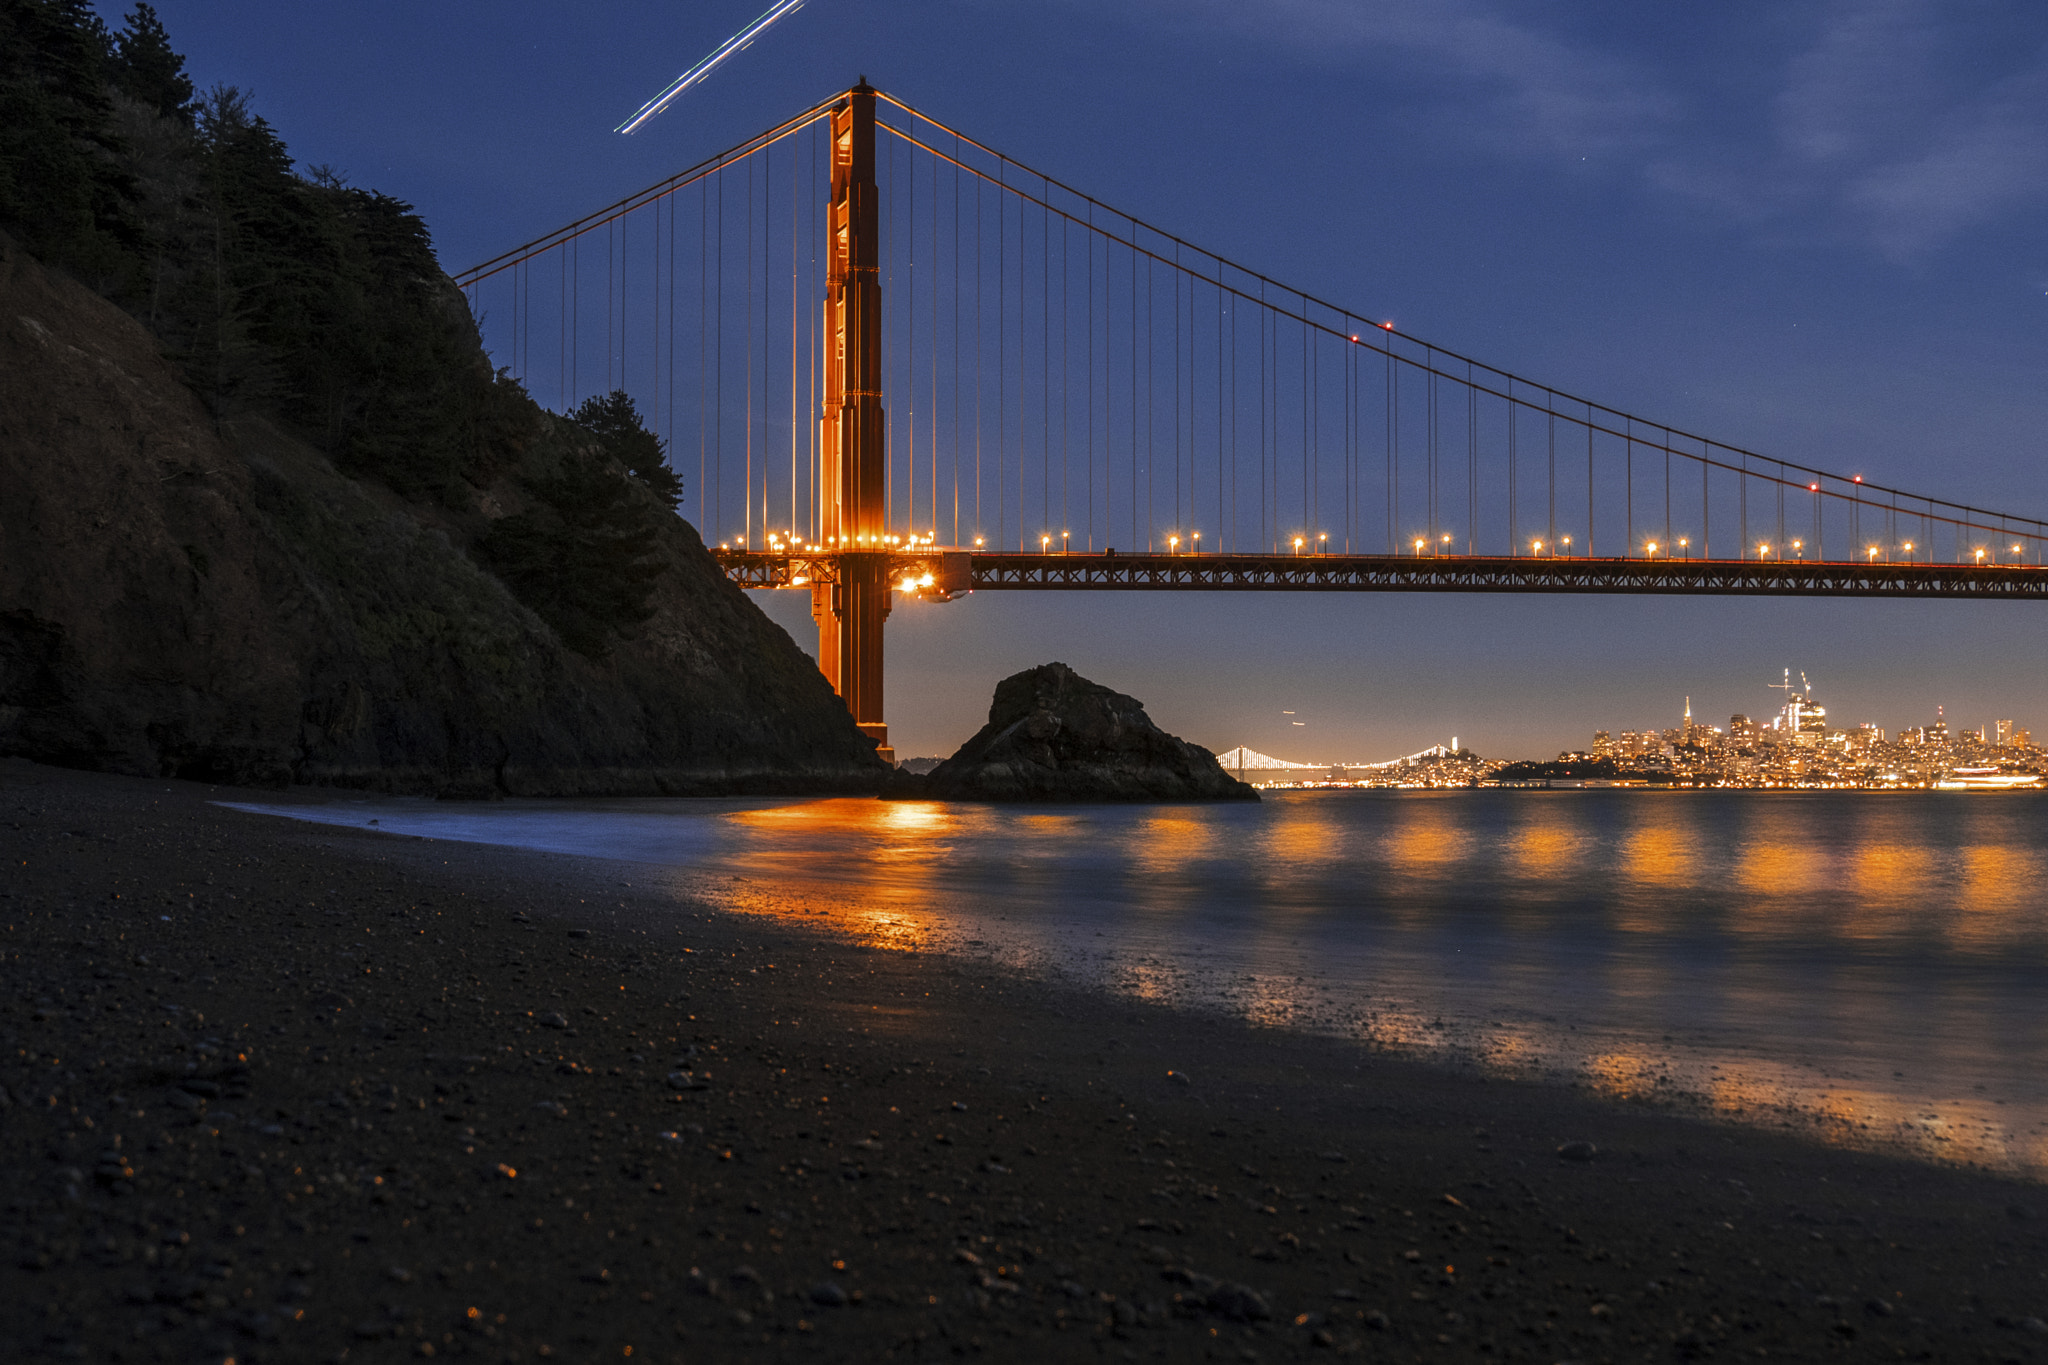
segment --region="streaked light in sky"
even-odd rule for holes
[[[639,109],[634,116],[613,131],[623,134],[631,134],[662,111],[687,88],[701,81],[726,59],[750,46],[754,39],[782,17],[800,8],[805,0],[779,0],[776,4],[722,44],[707,57],[683,73],[662,92]]]

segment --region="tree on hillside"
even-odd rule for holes
[[[70,270],[103,289],[116,288],[123,273],[132,268],[137,228],[129,209],[130,185],[118,162],[106,81],[111,39],[86,0],[0,0],[0,226],[17,235],[37,257]]]
[[[184,57],[172,49],[168,34],[152,6],[142,2],[125,18],[123,30],[113,36],[107,71],[115,87],[127,97],[153,110],[159,116],[192,126],[195,104],[195,88],[185,70]]]
[[[657,553],[659,515],[607,462],[572,457],[559,475],[530,485],[536,501],[532,509],[498,521],[477,546],[483,559],[520,600],[544,620],[569,647],[595,660],[607,656],[613,634],[627,634],[650,617],[652,588],[663,569]]]
[[[666,444],[645,427],[629,395],[621,389],[607,395],[591,397],[576,409],[570,420],[599,440],[602,449],[673,509],[679,504],[684,489],[680,478],[666,462]]]

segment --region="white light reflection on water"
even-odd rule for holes
[[[818,920],[881,947],[955,949],[1162,1003],[1225,1009],[1264,1024],[1337,1034],[1513,1073],[1567,1074],[1615,1097],[1692,1101],[1742,1122],[1793,1123],[1832,1143],[1904,1144],[1926,1155],[2048,1175],[2048,797],[2019,793],[1302,792],[1274,795],[1261,805],[1019,808],[869,800],[516,802],[477,808],[383,799],[237,808],[408,833],[658,864],[667,887],[749,913]]]

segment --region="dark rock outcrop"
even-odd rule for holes
[[[214,422],[144,328],[110,303],[0,237],[0,752],[72,767],[254,784],[296,781],[454,795],[874,790],[888,772],[806,654],[722,575],[687,522],[663,516],[652,616],[600,660],[575,652],[465,551],[518,488],[482,489],[469,509],[420,504],[340,473],[326,457],[265,419]]]
[[[1209,751],[1160,730],[1147,715],[1141,702],[1081,677],[1070,666],[1055,662],[1016,674],[998,684],[986,726],[922,781],[922,794],[936,798],[999,801],[1169,801],[1258,800],[1253,788],[1227,775]]]

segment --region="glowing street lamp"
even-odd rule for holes
[[[1192,552],[1198,553],[1201,534],[1198,530],[1191,532],[1192,540]]]
[[[1300,536],[1294,537],[1294,553],[1301,554],[1301,548],[1304,543]]]
[[[1448,548],[1454,538],[1448,533],[1441,535],[1440,542],[1443,547],[1447,547],[1441,553],[1449,553]]]
[[[985,541],[983,537],[977,536],[974,540],[974,547],[979,548],[984,547]]]
[[[1906,541],[1903,545],[1903,549],[1909,561],[1915,549],[1914,542]]]
[[[1318,538],[1318,546],[1319,552],[1326,552],[1328,536],[1327,533],[1319,533]]]
[[[1532,540],[1532,554],[1540,555],[1543,551],[1544,545],[1542,539]]]
[[[1049,552],[1049,547],[1051,538],[1049,534],[1042,534],[1041,539],[1041,547],[1042,553]]]
[[[1770,546],[1766,543],[1759,543],[1758,548],[1759,559],[1762,560],[1767,558],[1770,552]]]
[[[1870,561],[1874,563],[1879,551],[1879,546],[1872,545],[1868,547],[1867,554]]]
[[[1792,543],[1792,547],[1795,553],[1795,558],[1803,558],[1803,541],[1795,539]]]
[[[1653,541],[1649,541],[1646,546],[1647,556],[1654,558],[1658,552],[1659,548],[1658,542]]]
[[[1179,535],[1169,535],[1169,553],[1176,553],[1180,540]]]
[[[1567,557],[1569,556],[1572,539],[1570,536],[1564,536],[1560,542]]]
[[[1677,542],[1682,552],[1686,551],[1689,547],[1689,538],[1682,538]]]
[[[1063,530],[1061,534],[1063,553],[1067,553],[1070,547],[1070,532]]]
[[[1414,543],[1414,548],[1416,556],[1421,557],[1426,542],[1419,537]]]
[[[1974,551],[1976,564],[1980,567],[1983,563],[1986,552],[1984,548],[1980,547]]]

